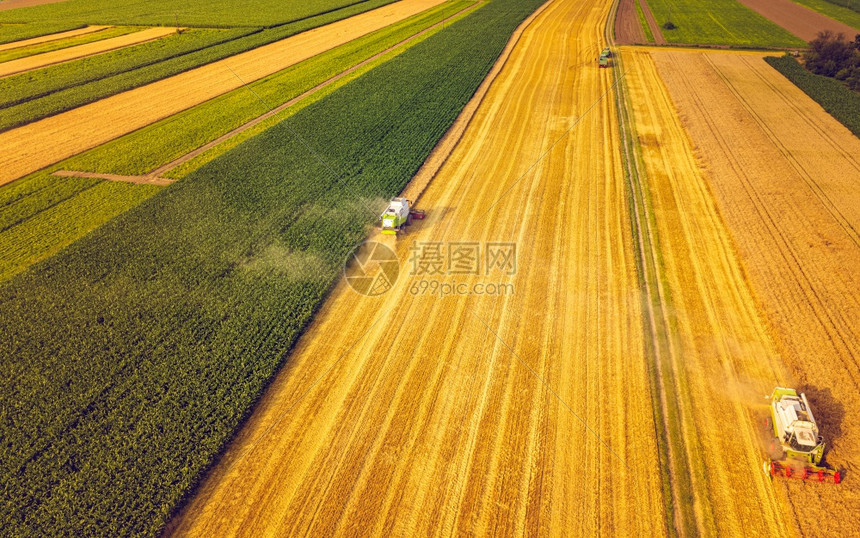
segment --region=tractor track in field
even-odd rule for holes
[[[615,95],[619,112],[619,128],[621,132],[623,158],[631,213],[631,227],[637,250],[637,263],[642,289],[643,317],[649,338],[647,346],[649,361],[656,371],[652,379],[652,390],[659,402],[656,415],[660,418],[661,431],[656,434],[657,440],[664,439],[665,446],[661,443],[661,453],[666,459],[661,467],[666,474],[664,486],[672,492],[666,500],[671,508],[671,517],[667,519],[668,531],[674,535],[684,535],[681,531],[688,528],[688,520],[692,518],[684,509],[687,504],[678,479],[679,469],[687,468],[685,458],[672,447],[673,435],[669,426],[670,417],[667,382],[668,374],[663,356],[672,353],[669,341],[671,331],[664,314],[668,307],[660,282],[658,257],[654,245],[656,234],[648,225],[649,213],[644,197],[639,160],[635,147],[636,141],[627,105],[626,91],[622,90]],[[619,54],[615,59],[619,68],[623,67]],[[619,88],[625,83],[620,80]]]
[[[728,88],[743,105],[745,109],[756,122],[768,138],[795,170],[809,189],[833,218],[843,229],[856,247],[860,248],[860,236],[843,213],[834,203],[815,180],[809,170],[804,167],[800,161],[779,139],[755,109],[744,101],[739,93],[731,84],[726,76],[709,59],[708,63],[721,78]],[[842,159],[851,164],[856,172],[860,173],[860,159],[841,148],[830,133],[817,125],[811,119],[808,113],[793,100],[787,97],[784,92],[770,81],[760,72],[754,69],[749,58],[743,58],[743,62],[747,65],[761,83],[775,93],[787,108],[792,111],[812,130],[832,147]]]
[[[851,347],[845,340],[843,331],[835,330],[841,326],[847,326],[850,322],[844,319],[836,320],[832,312],[826,308],[827,301],[819,295],[814,279],[804,264],[791,239],[779,224],[773,210],[755,187],[756,181],[744,167],[732,165],[732,170],[743,183],[746,195],[755,202],[755,207],[761,221],[767,223],[770,234],[781,246],[779,252],[785,266],[790,268],[801,283],[798,287],[803,300],[811,310],[816,312],[818,317],[827,321],[823,326],[827,331],[831,342],[846,350]],[[710,109],[697,93],[689,81],[685,81],[688,91],[710,128],[722,151],[727,154],[731,154],[733,144],[727,139]],[[757,125],[776,147],[780,146],[754,109],[748,105],[717,66],[705,56],[705,62],[710,65],[727,89],[736,96],[741,106],[752,118],[757,119]],[[842,224],[844,218],[841,213],[832,211],[830,205],[821,200],[828,212],[840,225],[852,241],[856,242],[853,228]],[[842,363],[843,368],[855,386],[860,386],[860,381],[852,364]],[[679,71],[683,69],[679,58],[672,58],[672,62]],[[814,196],[819,197],[818,192],[810,187],[810,191]],[[826,139],[832,141],[829,136],[822,132]],[[808,179],[799,173],[803,180]],[[796,107],[790,107],[797,112]],[[791,162],[795,160],[786,158]]]
[[[670,326],[664,315],[668,308],[659,273],[659,263],[655,245],[657,238],[648,221],[649,213],[643,194],[641,158],[638,154],[636,137],[625,79],[626,71],[619,75],[616,69],[623,70],[624,66],[620,53],[616,47],[613,69],[617,86],[615,97],[616,104],[628,201],[630,205],[630,224],[637,251],[636,261],[642,289],[643,319],[649,339],[646,355],[655,369],[652,380],[652,399],[655,390],[660,404],[655,410],[663,430],[655,434],[662,457],[666,458],[661,466],[664,471],[664,500],[673,514],[667,518],[667,533],[671,535],[686,535],[694,515],[687,509],[686,494],[690,491],[683,491],[677,476],[679,469],[688,469],[686,454],[677,454],[672,445],[673,434],[669,426],[670,413],[663,356],[672,353]],[[611,16],[604,31],[607,42],[615,45]],[[652,17],[646,3],[643,7],[647,16]],[[663,39],[658,28],[654,39]],[[615,1],[615,9],[619,9],[620,2]],[[689,483],[689,474],[684,484]],[[666,489],[672,494],[666,496]],[[655,314],[658,308],[661,315]]]

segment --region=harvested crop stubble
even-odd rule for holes
[[[653,52],[654,60],[694,144],[719,211],[730,232],[746,276],[775,345],[791,375],[787,381],[806,390],[831,449],[826,458],[833,464],[850,469],[860,456],[860,415],[849,410],[860,408],[860,290],[860,244],[857,233],[860,227],[860,141],[759,57],[715,53]],[[838,486],[774,482],[784,511],[801,535],[853,535],[855,528],[853,513],[860,504],[860,483],[849,478]],[[812,512],[826,517],[805,517]]]
[[[611,88],[611,75],[594,64],[609,4],[596,9],[587,1],[556,0],[526,29],[450,158],[419,200],[429,216],[392,245],[403,262],[395,287],[379,298],[361,297],[340,283],[246,427],[176,525],[176,534],[337,534],[360,528],[371,534],[423,536],[440,530],[452,534],[536,535],[541,533],[658,535],[665,532],[659,472],[639,472],[657,461],[646,366],[641,345],[640,305],[612,98],[600,98]],[[437,296],[409,292],[420,279],[406,275],[411,249],[417,243],[515,241],[518,254],[513,296]],[[468,285],[489,282],[487,275],[457,278]]]
[[[762,408],[760,396],[775,385],[786,383],[789,378],[775,350],[733,250],[731,238],[713,204],[704,175],[696,161],[693,149],[648,52],[632,50],[623,50],[624,65],[629,68],[627,79],[637,135],[648,183],[647,194],[655,225],[652,238],[658,246],[661,279],[669,320],[671,352],[662,367],[673,373],[673,385],[667,390],[670,399],[677,401],[678,415],[670,426],[682,440],[688,468],[674,471],[689,473],[692,502],[685,526],[702,535],[786,534],[794,524],[784,517],[780,495],[761,470],[762,453],[758,420],[750,419]]]
[[[252,82],[351,40],[401,20],[439,4],[445,0],[403,0],[398,2],[291,37],[106,99],[51,117],[0,134],[0,185],[59,161],[212,98]]]
[[[147,29],[121,36],[45,53],[0,63],[0,77],[2,77],[84,57],[94,55],[164,37],[177,32],[178,28],[159,27]]]
[[[86,27],[64,32],[55,33],[33,38],[0,44],[0,51],[22,47],[84,35],[100,31],[110,26],[86,26]]]

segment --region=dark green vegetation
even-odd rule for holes
[[[860,137],[860,94],[849,89],[842,83],[834,79],[812,73],[803,68],[793,57],[787,55],[782,57],[766,57],[766,61],[822,106],[826,111],[843,124],[857,136]]]
[[[669,43],[724,45],[744,47],[804,47],[805,43],[794,35],[734,0],[647,0],[657,22],[662,26],[670,20],[677,28],[664,30],[663,35]]]
[[[252,119],[268,111],[267,105],[275,107],[299,95],[323,81],[396,44],[472,4],[464,0],[444,4],[326,52],[250,85],[253,94],[246,88],[240,88],[41,171],[30,175],[0,189],[0,281],[52,254],[158,191],[159,187],[138,186],[90,179],[51,177],[50,172],[61,169],[136,175],[144,174],[195,149]],[[239,141],[231,140],[173,172],[170,177],[179,178]],[[272,124],[321,96],[316,94],[266,122]],[[332,91],[347,81],[347,77],[320,92]]]
[[[831,31],[819,32],[818,37],[809,43],[810,49],[804,53],[805,67],[813,73],[833,78],[843,82],[850,89],[860,91],[860,33],[853,42],[848,42],[840,35],[834,35]]]
[[[282,0],[275,2],[271,0],[163,0],[156,2],[149,0],[66,0],[62,2],[12,10],[0,13],[0,22],[47,22],[66,21],[71,23],[108,24],[117,24],[205,26],[243,26],[266,27],[282,24],[367,1],[363,0]]]
[[[58,22],[46,23],[4,23],[0,22],[0,44],[23,40],[50,34],[82,28],[87,24],[76,24],[63,21]]]
[[[252,407],[341,271],[341,264],[377,216],[367,201],[388,198],[401,190],[477,88],[515,28],[542,0],[495,0],[205,166],[42,263],[0,285],[0,391],[6,404],[0,410],[3,456],[0,471],[6,501],[0,506],[0,525],[11,534],[102,534],[107,535],[154,534],[198,481]]]
[[[845,0],[792,0],[795,2],[811,9],[855,28],[860,32],[860,1],[856,0],[850,0],[850,4]],[[850,6],[850,10],[845,6]]]
[[[170,76],[288,37],[295,34],[385,5],[395,0],[368,0],[345,8],[269,29],[249,28],[236,28],[224,30],[197,29],[151,42],[11,77],[0,79],[0,132]],[[64,3],[46,5],[55,7]]]
[[[857,0],[826,0],[827,2],[841,7],[845,7],[856,12],[860,13],[860,4],[858,4]]]
[[[99,31],[63,39],[0,51],[0,62],[3,62],[71,47],[120,36],[142,30],[142,28],[138,27],[121,26],[117,27],[107,28]]]

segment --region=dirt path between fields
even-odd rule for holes
[[[667,42],[662,34],[660,26],[656,20],[646,0],[636,0],[642,8],[645,18],[653,35],[655,40],[655,44],[662,45],[666,44]]]
[[[111,28],[111,26],[89,26],[79,29],[56,33],[19,41],[9,42],[11,43],[0,44],[0,51],[8,50],[63,39],[84,35]]]
[[[621,45],[632,44],[643,44],[648,42],[645,32],[640,23],[635,3],[639,0],[620,0],[616,15],[615,28],[615,39],[617,43]]]
[[[6,0],[0,3],[0,11],[10,10],[12,9],[28,7],[60,2],[66,0]]]
[[[789,0],[738,0],[743,4],[805,41],[810,41],[814,39],[819,31],[826,30],[844,34],[847,39],[852,40],[855,34],[860,33],[859,30]]]
[[[445,0],[404,0],[361,14],[170,77],[0,134],[0,181],[1,185],[164,118],[284,69],[304,60],[441,4]]]
[[[162,38],[177,32],[179,28],[165,27],[155,27],[124,35],[35,55],[0,63],[0,78],[73,60],[95,55],[130,46],[135,45]]]

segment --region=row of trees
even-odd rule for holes
[[[856,91],[860,91],[860,34],[856,35],[854,41],[847,41],[842,33],[836,34],[828,29],[819,33],[817,38],[810,42],[810,50],[805,53],[804,58],[806,67],[813,73],[833,78],[845,82],[848,87]]]

